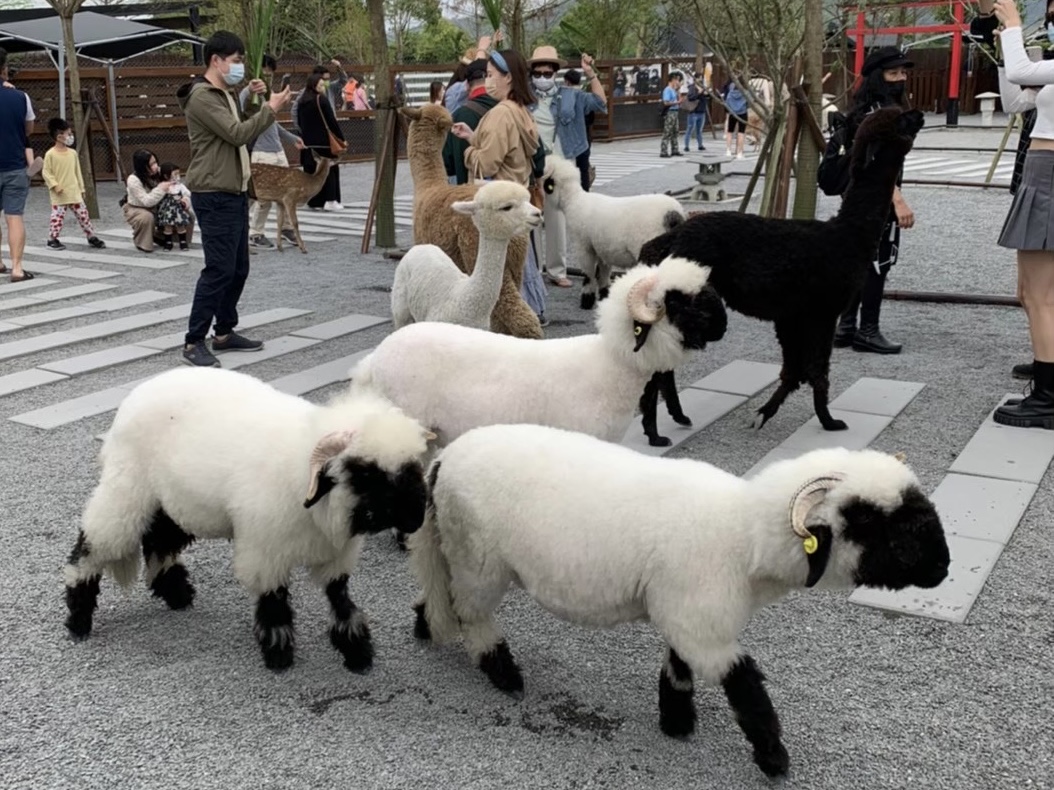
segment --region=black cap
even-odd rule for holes
[[[486,79],[488,61],[485,59],[477,59],[471,62],[466,68],[466,78],[469,82],[473,82]]]
[[[569,85],[577,86],[581,84],[582,76],[578,70],[574,69],[568,69],[564,75],[565,82]]]
[[[887,46],[874,51],[867,56],[862,69],[862,76],[866,77],[877,70],[886,70],[901,67],[914,68],[914,63],[905,56],[897,47]]]

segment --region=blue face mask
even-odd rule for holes
[[[232,63],[230,66],[230,70],[224,75],[224,79],[227,85],[233,86],[242,82],[245,76],[245,67],[243,63]]]

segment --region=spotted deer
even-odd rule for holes
[[[291,226],[296,238],[296,243],[301,252],[306,254],[307,250],[300,233],[297,215],[297,206],[304,204],[321,189],[328,175],[332,162],[329,158],[316,156],[317,165],[314,174],[308,174],[297,168],[285,167],[260,163],[251,163],[251,170],[254,189],[257,199],[276,203],[278,207],[276,248],[281,252],[283,247],[283,237],[280,230],[284,227]]]

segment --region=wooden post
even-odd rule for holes
[[[784,143],[779,162],[776,190],[773,203],[773,210],[770,216],[785,218],[787,213],[791,175],[791,168],[794,158],[801,126],[799,122],[800,114],[796,103],[790,103]]]
[[[374,183],[364,229],[361,250],[363,254],[368,253],[370,248],[370,240],[383,182],[394,180],[394,159],[397,155],[397,126],[396,122],[397,110],[395,97],[390,97],[389,102],[389,107],[385,108],[384,132],[382,140],[382,146],[378,160],[380,168]],[[390,178],[387,171],[391,166],[391,173]],[[395,156],[393,157],[393,147]]]

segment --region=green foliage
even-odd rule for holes
[[[504,9],[504,4],[503,0],[480,0],[480,5],[491,28],[492,32],[500,29],[502,24]]]
[[[426,25],[418,30],[411,31],[406,34],[403,41],[404,51],[403,62],[412,63],[444,64],[456,62],[472,43],[470,36],[464,31],[446,19],[440,18],[434,23]]]
[[[653,0],[579,0],[563,17],[555,30],[548,36],[549,40],[565,57],[575,57],[584,51],[598,58],[634,56],[642,42],[649,42],[655,31],[662,29],[664,25],[660,17],[660,6]]]
[[[278,57],[291,53],[307,54],[318,60],[328,60],[336,55],[352,62],[368,62],[371,54],[368,12],[362,0],[272,0],[273,10],[269,24],[257,26],[254,21],[259,18],[256,8],[263,0],[215,0],[216,21],[205,31],[206,35],[217,29],[231,30],[242,36],[249,49],[254,27],[259,27],[261,37],[266,34],[266,43],[262,50]]]

